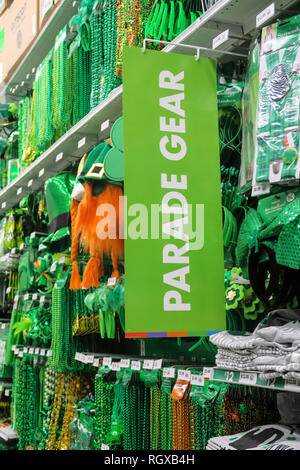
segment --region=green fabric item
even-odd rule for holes
[[[48,214],[50,225],[58,217],[70,213],[71,197],[75,182],[75,177],[70,173],[63,173],[47,180],[45,184],[45,195]],[[64,227],[59,227],[52,233],[49,236],[42,240],[43,245],[47,246],[60,241],[70,236],[69,226],[67,225]],[[66,224],[68,224],[68,217],[66,217]]]
[[[280,233],[278,240],[276,251],[276,261],[281,265],[289,267],[293,269],[300,270],[300,214],[295,219],[283,227]]]
[[[237,240],[236,254],[238,265],[242,270],[245,277],[249,276],[248,275],[247,268],[249,252],[249,241],[253,246],[256,242],[255,241],[260,229],[263,225],[262,219],[255,209],[250,208],[240,228],[239,233]]]
[[[31,250],[29,250],[20,257],[18,270],[19,284],[19,289],[21,293],[28,292],[34,284],[34,274],[33,270],[34,256],[34,252]]]

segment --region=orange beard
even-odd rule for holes
[[[107,183],[103,192],[93,197],[91,185],[85,183],[85,197],[79,205],[74,230],[74,235],[83,245],[84,251],[92,256],[97,256],[102,258],[104,254],[111,254],[112,252],[118,257],[124,256],[124,240],[119,238],[120,228],[124,223],[123,216],[119,210],[119,198],[123,196],[123,191],[121,187]],[[100,211],[102,205],[102,215],[97,215],[97,210]],[[109,232],[116,237],[114,238],[109,238]],[[106,209],[104,205],[108,205],[112,210]]]
[[[112,256],[111,257],[114,270],[111,277],[119,277],[118,265],[117,259],[124,256],[124,240],[119,238],[120,228],[123,229],[124,224],[123,211],[120,212],[119,198],[123,196],[123,190],[118,186],[106,183],[104,191],[97,196],[93,196],[92,191],[92,186],[85,182],[85,194],[84,198],[74,211],[77,212],[72,223],[72,236],[73,240],[72,247],[78,243],[82,244],[85,253],[89,253],[91,257],[85,270],[83,280],[81,286],[86,288],[99,286],[99,279],[103,274],[103,269],[102,262],[104,254]],[[77,263],[72,258],[73,264],[74,275],[70,284],[71,289],[78,289],[80,280],[77,267]]]

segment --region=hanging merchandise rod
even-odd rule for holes
[[[228,51],[224,51],[219,49],[214,49],[186,44],[174,42],[145,38],[143,41],[143,45],[142,52],[145,53],[146,51],[146,46],[147,42],[155,43],[164,44],[182,47],[194,49],[196,49],[197,53],[195,57],[197,61],[200,59],[200,55],[201,51],[206,51],[234,56],[244,58],[248,58],[248,55],[246,54],[237,53]]]

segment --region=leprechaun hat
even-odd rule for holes
[[[43,244],[47,246],[52,251],[62,251],[68,246],[70,238],[70,214],[71,196],[75,182],[75,177],[70,173],[62,173],[47,180],[44,186],[47,211],[48,212],[49,224],[48,228],[49,236],[43,239]]]

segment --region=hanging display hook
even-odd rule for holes
[[[244,58],[245,58],[249,57],[245,54],[232,52],[230,51],[225,51],[218,49],[214,49],[198,46],[193,45],[174,42],[165,41],[161,40],[145,38],[143,42],[142,52],[145,53],[146,52],[147,42],[162,44],[171,45],[185,48],[196,49],[197,52],[195,57],[197,61],[199,60],[200,56],[200,52],[203,51],[217,53],[239,57]]]

